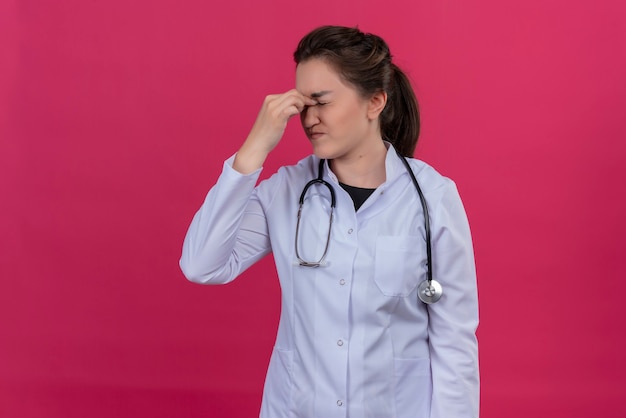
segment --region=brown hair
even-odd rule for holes
[[[387,93],[387,103],[380,117],[381,136],[392,144],[404,156],[412,157],[418,140],[420,124],[418,103],[409,80],[405,74],[394,64],[387,44],[382,38],[376,35],[362,32],[358,29],[339,26],[322,26],[312,31],[302,38],[294,54],[294,59],[297,64],[313,58],[323,59],[336,69],[344,80],[356,87],[363,97],[369,97],[378,92],[383,91]]]

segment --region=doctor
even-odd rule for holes
[[[427,306],[418,299],[418,285],[427,278],[426,237],[423,210],[412,180],[398,153],[411,158],[419,135],[418,107],[411,85],[402,71],[392,61],[388,46],[381,37],[352,28],[329,26],[313,30],[301,40],[294,55],[296,63],[296,89],[267,97],[247,139],[236,154],[224,162],[223,171],[191,223],[183,244],[180,266],[188,280],[204,284],[223,284],[231,281],[267,254],[273,251],[282,292],[282,309],[277,337],[266,378],[260,416],[266,418],[299,417],[452,418],[479,417],[479,381],[476,332],[478,321],[478,304],[472,244],[466,214],[454,183],[420,160],[407,158],[424,193],[430,214],[433,277],[444,287],[440,301]],[[280,140],[289,120],[298,115],[314,153],[294,165],[282,167],[274,176],[256,185],[264,161]],[[310,186],[302,198],[302,213],[298,222],[299,201],[306,183],[319,177],[323,180]]]

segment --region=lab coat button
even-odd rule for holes
[[[342,406],[343,404],[342,400],[337,400],[337,406]]]
[[[349,233],[347,234],[352,234],[353,233],[353,229],[351,227],[347,232]]]
[[[346,281],[344,279],[340,279],[339,283],[340,283],[341,286],[345,285]]]
[[[343,346],[343,344],[344,344],[342,340],[341,339],[337,341],[337,345],[339,346]]]

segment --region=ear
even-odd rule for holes
[[[369,99],[368,104],[368,111],[367,113],[368,119],[373,120],[377,119],[382,111],[384,110],[387,100],[387,92],[381,91],[376,93]]]

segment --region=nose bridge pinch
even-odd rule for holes
[[[309,106],[303,110],[303,119],[305,127],[308,128],[312,127],[312,126],[316,125],[319,120],[316,106]]]

